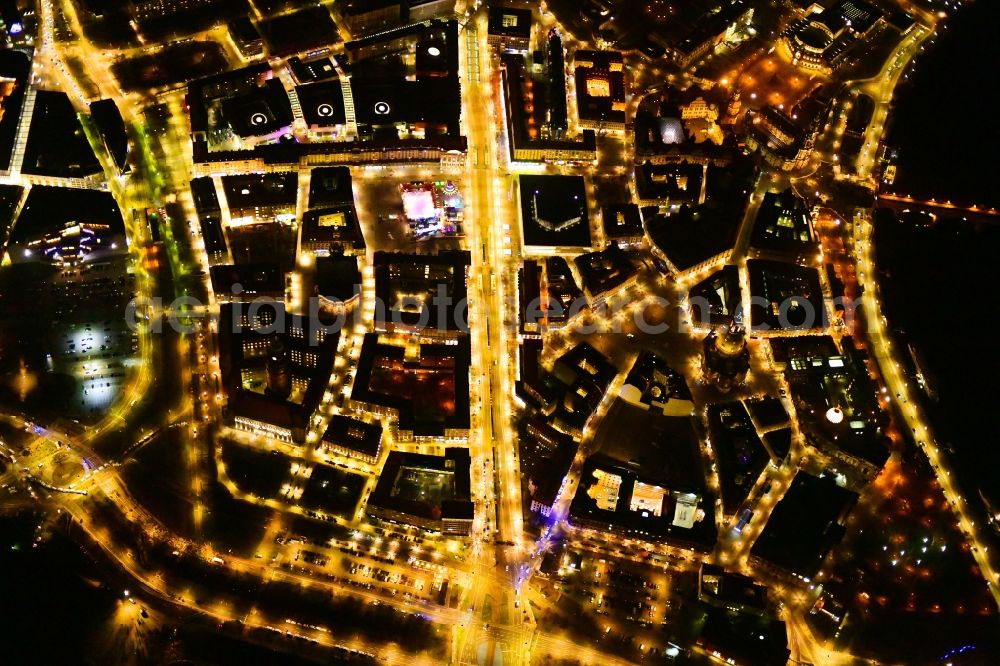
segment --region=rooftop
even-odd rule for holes
[[[813,232],[811,216],[806,202],[789,189],[779,193],[768,192],[764,197],[756,217],[751,237],[751,246],[759,251],[770,252],[797,257],[806,257],[813,258],[820,249]]]
[[[191,128],[192,132],[207,132],[210,128],[210,107],[220,104],[224,99],[250,93],[272,75],[270,66],[266,63],[257,63],[246,67],[192,81],[188,85],[188,102]]]
[[[488,31],[489,35],[524,38],[530,37],[532,18],[532,13],[530,9],[525,9],[492,5],[489,10]]]
[[[814,578],[830,549],[842,539],[844,531],[843,522],[857,500],[858,494],[837,485],[832,477],[818,477],[799,471],[784,496],[774,508],[764,528],[751,550],[751,554],[791,573],[806,578]]]
[[[370,457],[378,457],[382,436],[382,427],[377,423],[370,423],[340,414],[336,414],[331,417],[322,439],[325,442],[351,450]]]
[[[622,399],[632,404],[639,404],[660,409],[665,415],[672,416],[692,415],[694,410],[691,394],[683,375],[669,367],[664,359],[655,353],[643,350],[637,357],[623,384],[621,395]]]
[[[727,572],[723,567],[710,564],[702,564],[699,574],[699,596],[703,600],[741,609],[748,608],[758,611],[764,611],[767,597],[767,587],[756,583],[753,578],[737,573]]]
[[[626,95],[622,54],[617,52],[578,50],[574,56],[574,74],[578,113],[581,120],[587,120],[595,122],[624,123],[626,118],[625,113],[625,105]]]
[[[520,438],[520,450],[524,473],[528,478],[531,498],[543,506],[550,508],[555,501],[564,478],[568,472],[575,456],[578,447],[573,438],[556,430],[540,417],[536,416],[529,423],[526,434]]]
[[[726,514],[734,514],[746,499],[763,472],[770,458],[742,402],[730,402],[708,406],[709,427],[718,463],[718,472],[723,505]]]
[[[234,213],[260,207],[288,206],[295,207],[298,190],[298,174],[294,172],[269,172],[258,174],[241,174],[221,176],[223,189],[229,207]]]
[[[764,398],[748,400],[745,405],[756,426],[762,430],[768,430],[789,424],[789,416],[782,401],[775,397],[764,397]]]
[[[641,409],[621,400],[616,399],[594,434],[595,452],[633,471],[645,479],[667,487],[673,491],[700,494],[707,489],[699,435],[695,421],[689,412],[682,416],[666,416],[662,412]]]
[[[258,25],[259,30],[264,39],[267,51],[270,56],[288,55],[337,44],[341,41],[338,30],[328,9],[323,5],[314,5],[262,20]]]
[[[311,170],[308,204],[308,208],[317,208],[329,205],[344,203],[354,203],[351,172],[348,166],[333,166],[331,167],[318,167]]]
[[[25,93],[27,89],[28,78],[31,66],[31,59],[27,54],[16,50],[0,50],[0,170],[8,170],[13,152]]]
[[[387,327],[394,325],[421,326],[438,331],[460,331],[464,326],[464,311],[467,292],[467,272],[471,259],[468,251],[444,251],[434,255],[420,255],[378,251],[374,257],[375,293],[381,304],[376,313],[376,322]]]
[[[827,315],[818,271],[813,267],[762,259],[752,259],[747,261],[750,292],[755,301],[750,304],[751,326],[754,331],[779,330],[804,330],[820,328],[826,325]]]
[[[24,153],[23,172],[43,176],[79,178],[101,173],[102,169],[88,141],[74,107],[65,93],[56,91],[38,90],[35,97],[35,103]]]
[[[424,344],[403,346],[381,341],[378,334],[368,333],[364,338],[351,397],[352,400],[386,407],[399,411],[399,429],[411,431],[418,436],[444,436],[448,430],[468,430],[470,423],[470,399],[469,384],[470,344],[467,337],[458,338],[457,344]]]
[[[294,56],[288,59],[288,65],[298,82],[302,84],[307,84],[320,81],[326,81],[331,79],[335,80],[339,77],[333,62],[330,57],[322,57],[304,61],[297,56]]]
[[[346,124],[346,118],[342,88],[339,81],[334,80],[300,85],[295,87],[296,94],[299,100],[303,116],[307,125],[318,127],[330,127]]]
[[[533,247],[569,247],[590,248],[592,241],[584,180],[582,176],[568,175],[528,175],[522,174],[518,176],[519,184],[522,226],[525,245]]]
[[[759,616],[754,614],[733,612],[720,608],[708,608],[697,642],[703,649],[721,654],[722,660],[739,666],[778,665],[787,663],[790,655],[788,644],[788,634],[784,622],[773,618]]]
[[[285,289],[284,275],[278,263],[250,263],[238,265],[215,265],[210,267],[210,273],[212,288],[216,295],[226,294],[269,295],[276,297],[282,297]]]
[[[578,255],[574,260],[584,286],[585,291],[592,300],[598,298],[602,295],[621,288],[637,275],[638,269],[625,252],[618,245],[612,245],[601,251]]]
[[[314,209],[304,212],[301,223],[301,234],[303,246],[319,243],[337,245],[343,249],[360,250],[365,249],[365,242],[358,218],[353,204],[341,204]]]
[[[610,204],[602,206],[602,219],[605,236],[611,241],[644,236],[644,231],[638,205],[630,203]]]
[[[97,190],[69,188],[40,185],[35,185],[30,190],[9,238],[10,244],[19,244],[57,232],[65,227],[67,223],[83,223],[106,226],[114,233],[125,234],[125,229],[121,211],[111,193]]]
[[[716,326],[728,324],[732,320],[742,303],[742,294],[739,279],[739,270],[737,266],[727,264],[692,287],[689,291],[689,301],[692,306],[692,317],[693,321]]]
[[[414,516],[425,520],[436,521],[446,518],[472,518],[473,506],[470,493],[471,477],[470,471],[471,459],[468,449],[448,448],[443,456],[391,451],[368,501],[369,505]]]
[[[346,256],[339,254],[332,254],[328,256],[317,256],[314,263],[317,294],[323,298],[346,302],[359,292],[362,278],[357,259],[353,256]]]
[[[318,322],[286,312],[283,301],[274,301],[268,304],[238,302],[221,304],[219,318],[219,356],[222,381],[228,399],[227,412],[230,416],[241,416],[291,430],[301,430],[302,436],[310,418],[321,400],[332,371],[339,330],[329,330]],[[278,354],[287,379],[284,396],[272,386],[273,373],[267,367],[272,355]]]
[[[291,126],[293,119],[292,107],[286,92],[280,80],[274,78],[266,80],[261,86],[252,88],[240,94],[225,98],[222,102],[221,108],[225,119],[236,134],[243,138],[265,136]]]
[[[811,444],[827,447],[834,447],[879,468],[885,464],[889,455],[888,443],[883,430],[885,416],[878,404],[875,383],[871,378],[860,354],[853,350],[853,341],[849,336],[842,339],[844,352],[840,354],[831,338],[807,335],[798,346],[786,345],[783,353],[789,360],[786,372],[802,430]],[[840,419],[831,419],[828,412],[832,409],[839,410]]]
[[[698,203],[702,201],[702,185],[705,175],[705,167],[699,163],[677,162],[665,164],[644,164],[636,166],[636,189],[640,200],[668,200],[672,203]]]
[[[705,195],[704,204],[682,205],[678,211],[668,216],[658,215],[646,220],[647,231],[652,241],[679,270],[687,270],[732,248],[748,202],[754,174],[752,162],[741,160],[731,166],[725,167],[711,165],[706,168]]]

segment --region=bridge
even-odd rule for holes
[[[922,212],[931,216],[935,220],[942,216],[949,217],[961,217],[970,221],[1000,223],[1000,212],[995,208],[990,208],[979,206],[967,206],[946,201],[939,201],[935,199],[923,200],[905,195],[888,193],[879,193],[877,197],[878,205],[899,212]]]

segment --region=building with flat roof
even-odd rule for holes
[[[436,18],[449,18],[454,15],[456,4],[454,0],[406,0],[409,23],[416,23],[425,21]]]
[[[706,55],[718,45],[727,42],[737,43],[748,34],[755,9],[742,0],[734,0],[726,3],[714,3],[713,11],[706,11],[699,17],[684,36],[672,45],[670,50],[674,60],[683,68],[688,67]]]
[[[352,179],[350,168],[345,166],[314,167],[310,172],[310,183],[307,207],[311,209],[345,203],[354,203]]]
[[[366,246],[354,204],[339,204],[304,211],[300,227],[300,249],[310,251],[320,255],[334,253],[343,253],[353,255],[364,254]]]
[[[296,100],[309,130],[306,136],[293,140],[289,129],[280,126],[285,118],[292,122],[289,95],[266,62],[190,82],[187,97],[191,124],[193,156],[198,174],[209,174],[221,170],[264,171],[278,165],[310,166],[314,165],[404,162],[428,162],[451,166],[463,165],[467,144],[460,127],[461,102],[457,22],[432,19],[415,24],[396,27],[345,43],[343,53],[331,58],[288,63],[299,82],[303,99]],[[333,22],[326,7],[310,7],[260,22],[266,41],[280,38],[279,50],[297,54],[310,48],[297,48],[320,34],[326,45],[336,42],[321,35]],[[318,12],[324,23],[318,31],[302,31],[301,23],[312,20],[308,12]],[[320,83],[331,84],[310,88],[303,87]]]
[[[644,213],[649,212],[645,222],[653,254],[664,262],[669,272],[676,275],[694,275],[726,263],[732,254],[739,228],[749,202],[755,170],[750,161],[740,160],[726,166],[709,165],[705,169],[704,189],[695,200],[703,203],[682,203],[676,210],[673,206],[665,213],[652,209],[643,209]]]
[[[736,612],[714,607],[708,609],[695,644],[700,652],[732,666],[786,666],[791,654],[788,644],[788,633],[784,622],[769,616],[754,613]]]
[[[394,27],[405,21],[407,15],[405,3],[400,0],[348,0],[340,11],[348,28],[352,34],[358,36],[381,31]]]
[[[31,67],[31,59],[26,53],[16,50],[1,50],[0,55],[0,117],[0,172],[9,172],[14,151],[18,138],[18,130],[23,122],[29,122],[31,109],[27,109],[26,117],[22,120],[22,112],[29,86],[29,75]]]
[[[273,76],[270,66],[266,63],[256,64],[189,82],[188,87],[187,99],[192,136],[195,141],[206,141],[210,130],[223,130],[226,122],[219,122],[222,115],[222,103],[225,99],[251,93]]]
[[[792,332],[799,334],[811,330],[819,330],[827,327],[829,318],[823,294],[818,270],[813,267],[765,259],[749,259],[747,263],[750,293],[752,298],[750,313],[751,332],[755,336],[766,336]]]
[[[322,56],[303,60],[296,55],[287,60],[288,66],[297,82],[302,85],[318,82],[338,79],[339,75],[332,58],[328,56]]]
[[[522,174],[518,177],[522,232],[526,252],[548,253],[561,249],[590,249],[593,243],[587,201],[585,182],[582,176],[570,175],[532,175]]]
[[[852,487],[863,488],[882,470],[890,455],[889,442],[885,432],[888,418],[879,406],[876,385],[869,374],[862,353],[854,347],[852,337],[842,338],[842,353],[832,338],[825,336],[805,336],[771,341],[772,353],[778,363],[784,362],[785,371],[801,430],[807,443],[825,457],[826,469]]]
[[[688,298],[691,308],[691,321],[695,326],[714,327],[728,325],[742,306],[742,292],[739,279],[739,268],[728,263],[712,273],[689,289]]]
[[[113,99],[103,99],[90,103],[91,117],[99,132],[103,142],[116,167],[121,171],[126,170],[129,145],[124,121],[116,104]]]
[[[498,50],[515,51],[525,52],[529,50],[532,22],[532,13],[530,9],[517,8],[503,6],[498,3],[490,5],[488,20],[488,42],[490,46]]]
[[[560,432],[547,423],[543,417],[537,415],[529,419],[525,427],[525,434],[519,440],[519,448],[523,473],[527,480],[527,493],[530,498],[530,511],[540,516],[543,520],[549,517],[577,452],[578,444],[572,437]]]
[[[7,252],[13,259],[16,254],[29,259],[33,247],[40,248],[44,246],[53,254],[59,252],[59,246],[65,241],[67,245],[65,256],[96,253],[96,258],[102,254],[102,248],[117,242],[122,250],[128,249],[125,243],[125,226],[120,208],[110,192],[94,189],[84,189],[37,185],[32,185],[13,226],[6,238]]]
[[[708,405],[707,411],[709,430],[713,447],[716,453],[720,490],[724,515],[728,517],[735,516],[743,506],[771,459],[747,411],[745,404],[739,401]],[[742,525],[736,527],[741,530]]]
[[[359,133],[363,139],[401,139],[410,138],[423,139],[433,136],[460,136],[460,96],[457,77],[426,77],[410,81],[405,78],[381,79],[355,76],[351,81],[355,117]]]
[[[428,439],[464,439],[468,437],[470,425],[470,393],[469,389],[470,343],[467,336],[438,343],[415,343],[411,338],[404,341],[385,338],[373,332],[365,335],[350,401],[371,413],[386,415],[395,420],[398,440],[405,441]]]
[[[379,458],[383,431],[381,426],[377,422],[371,423],[352,417],[340,414],[331,415],[328,426],[321,439],[321,447],[325,453],[332,453],[343,456],[359,459],[370,464],[375,464]]]
[[[611,295],[625,291],[635,284],[638,276],[638,269],[625,252],[616,245],[610,245],[605,250],[579,255],[573,260],[581,279],[585,294],[591,307],[601,307]]]
[[[352,311],[360,302],[361,283],[362,279],[357,257],[340,252],[328,253],[322,252],[318,256],[310,253],[300,253],[295,269],[285,273],[285,299],[290,311],[299,314],[319,317],[323,319],[337,320]]]
[[[636,166],[635,175],[636,192],[640,204],[645,205],[671,206],[676,207],[682,204],[699,204],[704,203],[703,183],[705,179],[705,165],[695,162],[680,161],[661,164],[644,163]]]
[[[334,141],[346,138],[346,126],[347,122],[342,85],[338,80],[328,80],[296,86],[295,90],[301,111],[312,140],[321,141]]]
[[[391,451],[380,474],[379,479],[367,503],[368,516],[389,522],[413,525],[431,532],[462,536],[470,534],[474,513],[474,505],[471,498],[471,458],[468,450],[463,448],[447,448],[443,456]]]
[[[545,292],[552,307],[546,314],[549,328],[561,328],[570,318],[581,310],[585,304],[583,293],[577,284],[565,258],[557,256],[551,256],[543,258]]]
[[[624,60],[621,52],[611,51],[597,51],[580,49],[574,52],[574,72],[576,99],[580,126],[596,130],[613,130],[624,131],[626,118],[625,112],[626,96],[624,73]]]
[[[786,426],[764,433],[762,440],[774,464],[779,465],[788,460],[788,456],[791,450],[793,433],[790,426]]]
[[[770,192],[766,193],[756,215],[750,241],[751,250],[755,255],[776,258],[783,258],[798,262],[814,261],[819,254],[819,246],[813,230],[811,213],[807,204],[790,189],[780,192]]]
[[[136,0],[130,3],[135,20],[142,22],[154,22],[187,14],[200,13],[213,10],[218,11],[232,10],[233,3],[229,0]]]
[[[282,300],[285,292],[285,280],[284,273],[277,262],[255,262],[236,265],[228,264],[218,264],[210,266],[210,276],[212,287],[216,300],[220,302],[237,301],[248,301],[263,297]]]
[[[690,416],[665,416],[661,411],[638,408],[623,400],[615,401],[594,434],[595,451],[585,463],[576,492],[570,505],[569,520],[573,525],[611,532],[651,541],[667,541],[703,552],[713,549],[717,537],[714,514],[714,501],[708,493],[696,420]]]
[[[350,77],[349,86],[359,135],[362,140],[385,140],[424,139],[460,136],[461,96],[459,73],[459,42],[457,21],[433,19],[422,23],[400,27],[347,43],[344,50],[347,57],[346,70]]]
[[[694,547],[688,542],[686,533],[698,521],[700,497],[696,494],[671,489],[667,483],[652,477],[642,475],[633,468],[600,455],[592,455],[584,465],[577,490],[570,505],[569,522],[575,526],[616,533],[651,541],[665,540],[675,536],[678,543]]]
[[[546,328],[546,315],[549,309],[548,299],[542,300],[542,268],[537,259],[525,259],[518,271],[518,291],[519,301],[518,316],[519,332],[522,336],[540,339]]]
[[[222,101],[221,107],[222,113],[232,132],[241,139],[244,146],[252,148],[258,142],[273,142],[285,134],[289,133],[294,118],[289,98],[280,80],[275,78],[271,78],[264,81],[260,86],[252,88],[241,94],[227,97]]]
[[[756,583],[753,578],[738,573],[728,572],[721,566],[703,563],[699,570],[698,593],[699,600],[708,604],[735,612],[748,612],[762,614],[766,611],[767,587]]]
[[[455,336],[467,329],[467,274],[471,259],[468,251],[441,251],[433,256],[380,251],[375,253],[373,262],[376,300],[375,325],[377,330],[408,332],[431,338]]]
[[[340,329],[325,326],[318,320],[288,313],[282,301],[264,303],[224,303],[219,310],[219,351],[222,390],[226,397],[225,419],[232,427],[287,442],[304,443],[310,420],[321,401],[332,371]]]
[[[766,432],[790,425],[790,418],[781,399],[771,396],[746,399],[745,405],[750,416],[759,432]]]
[[[190,183],[192,195],[206,251],[210,264],[222,263],[227,261],[229,252],[222,224],[221,207],[213,179],[207,176],[193,179]]]
[[[241,56],[246,59],[250,59],[262,56],[264,51],[263,38],[248,15],[243,14],[229,19],[226,24],[229,34]]]
[[[583,434],[617,374],[617,368],[600,352],[586,342],[580,342],[556,360],[551,374],[560,386],[561,393],[556,401],[551,423],[558,429],[578,439],[582,438]]]
[[[221,177],[222,186],[230,214],[230,223],[235,226],[246,224],[275,222],[294,223],[298,190],[298,174],[292,171],[226,175]]]
[[[88,181],[95,184],[101,177],[103,170],[87,138],[77,112],[67,94],[59,91],[39,90],[34,93],[34,106],[30,119],[21,168],[23,173],[39,176],[73,179],[78,187],[84,186]],[[13,84],[8,82],[4,87],[0,81],[0,90]],[[16,91],[11,91],[12,98]]]
[[[836,484],[832,476],[819,477],[800,471],[796,475],[784,496],[773,509],[767,522],[751,549],[751,557],[761,563],[809,582],[815,578],[829,552],[844,536],[846,518],[857,502],[858,494]]]
[[[515,385],[515,394],[520,402],[549,416],[554,412],[557,400],[564,388],[555,378],[542,367],[541,357],[543,345],[541,338],[528,336],[523,338],[518,348],[518,364]]]
[[[519,331],[522,337],[540,339],[545,332],[562,328],[571,317],[587,305],[564,258],[560,257],[549,257],[541,259],[524,259],[518,273],[519,308],[518,313]]]
[[[529,75],[523,54],[503,53],[501,57],[501,72],[506,114],[508,147],[511,160],[518,162],[564,162],[593,164],[597,158],[596,133],[590,129],[584,129],[579,138],[567,138],[560,132],[552,133],[549,120],[553,105],[543,108],[540,102],[543,94],[539,93],[537,107],[535,87],[550,85],[544,82],[537,82]]]
[[[644,230],[639,208],[635,203],[619,203],[617,204],[605,204],[602,208],[602,223],[605,236],[609,242],[624,248],[635,248],[643,245],[645,238]]]
[[[703,551],[710,550],[717,539],[713,503],[708,496],[697,423],[684,379],[673,373],[658,356],[642,353],[629,373],[618,399],[614,400],[593,434],[593,452],[585,463],[570,509],[569,519],[572,524],[653,541],[667,540]]]

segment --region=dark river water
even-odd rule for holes
[[[877,217],[876,238],[886,308],[891,324],[919,349],[939,398],[930,406],[938,433],[955,448],[956,461],[970,491],[980,487],[1000,503],[1000,280],[1000,222],[981,224],[943,218],[929,228],[882,214]],[[921,58],[898,98],[889,142],[898,152],[899,175],[892,190],[921,197],[1000,207],[1000,123],[996,122],[1000,95],[1000,1],[979,0],[961,9]]]

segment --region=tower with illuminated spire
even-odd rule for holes
[[[743,327],[734,320],[727,326],[711,331],[703,342],[703,371],[706,379],[717,386],[721,391],[727,392],[744,380],[750,367],[749,354]]]

